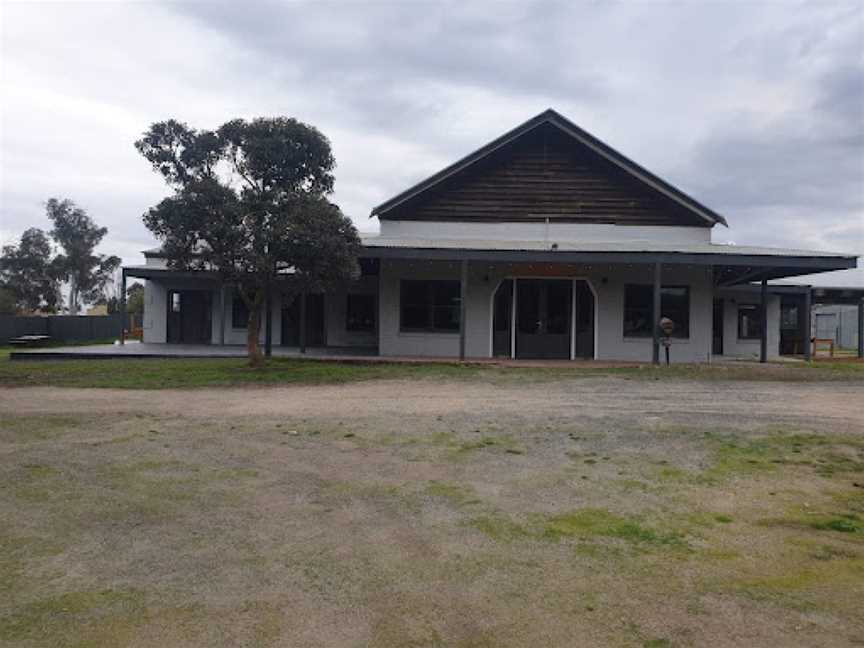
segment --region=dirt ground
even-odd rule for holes
[[[0,645],[19,646],[807,646],[864,646],[864,394],[860,383],[690,382],[582,376],[553,382],[373,381],[340,386],[143,391],[29,388],[0,389]]]

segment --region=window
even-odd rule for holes
[[[739,304],[738,309],[738,338],[746,340],[756,340],[761,339],[762,332],[762,328],[761,306],[753,304]]]
[[[232,300],[232,328],[239,329],[246,329],[248,325],[249,312],[247,306],[238,292],[235,292]]]
[[[656,325],[660,318],[653,318],[653,287],[649,285],[626,285],[625,290],[624,317],[624,337],[653,337],[652,325]],[[689,327],[690,305],[689,287],[683,286],[662,286],[661,291],[661,317],[666,317],[674,321],[675,327],[671,337],[678,338],[689,338]]]
[[[400,297],[400,329],[404,331],[457,332],[460,327],[460,281],[449,281],[403,280],[401,284]]]
[[[356,332],[374,332],[376,321],[376,301],[374,295],[366,294],[349,294],[347,297],[346,320],[346,330]]]
[[[781,330],[788,331],[797,331],[799,327],[799,317],[798,306],[794,304],[783,304],[781,307]]]
[[[181,310],[181,294],[175,291],[171,291],[171,311],[178,314]]]

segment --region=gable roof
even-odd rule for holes
[[[725,218],[668,183],[610,147],[552,109],[549,109],[494,140],[460,160],[374,208],[369,216],[386,217],[387,213],[492,155],[496,151],[522,137],[542,125],[550,124],[612,164],[640,183],[670,199],[710,225],[718,224],[727,225]]]

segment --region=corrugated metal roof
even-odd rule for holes
[[[551,241],[529,240],[517,241],[478,239],[453,239],[399,238],[374,236],[362,238],[363,246],[371,248],[412,248],[417,249],[523,251],[602,252],[629,252],[707,254],[773,256],[837,257],[851,258],[855,255],[828,252],[767,247],[743,246],[707,243],[669,243],[649,241],[614,241],[606,242],[584,241]]]

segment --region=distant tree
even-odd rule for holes
[[[198,131],[174,120],[153,124],[135,146],[175,191],[143,217],[145,224],[160,241],[170,267],[215,271],[225,283],[235,287],[248,309],[247,348],[250,362],[254,367],[263,361],[259,345],[261,307],[273,292],[278,275],[280,289],[290,295],[313,290],[324,290],[358,275],[359,238],[353,225],[327,197],[332,192],[334,160],[327,138],[313,127],[289,118],[260,118],[249,122],[239,119],[228,122],[215,131]]]
[[[11,289],[4,286],[0,286],[0,315],[15,315],[17,311],[17,307],[15,295]]]
[[[77,314],[82,303],[96,302],[103,297],[103,290],[121,263],[120,257],[97,254],[93,251],[107,233],[107,228],[98,226],[86,212],[67,199],[63,200],[52,198],[46,204],[47,215],[54,225],[51,235],[62,250],[54,262],[58,275],[68,282],[69,288],[68,310],[70,314]]]
[[[0,256],[0,283],[7,294],[7,302],[11,298],[14,305],[14,311],[33,311],[56,312],[61,299],[58,277],[52,258],[52,247],[49,237],[39,228],[29,228],[22,234],[19,244],[3,246]]]
[[[130,285],[127,289],[127,313],[138,315],[143,315],[144,307],[144,285],[136,282]]]

